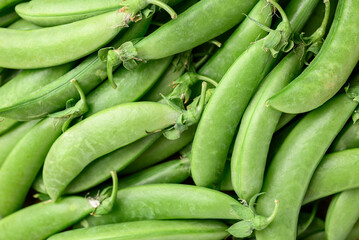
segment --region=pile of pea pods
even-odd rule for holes
[[[359,240],[359,0],[65,0],[0,0],[0,240],[209,240],[249,239],[269,240]]]

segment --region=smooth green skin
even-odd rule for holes
[[[226,231],[228,227],[227,225],[219,221],[203,220],[150,220],[148,221],[141,221],[106,225],[80,229],[69,231],[55,235],[49,238],[49,240],[65,240],[69,239],[84,240],[103,240],[107,239],[136,240],[194,240],[192,239],[201,240],[221,240],[225,238],[229,235]]]
[[[13,6],[14,6],[18,3],[26,1],[27,0],[2,0],[0,3],[0,11],[6,10],[7,9]]]
[[[329,154],[324,157],[320,164],[317,168],[312,178],[303,201],[303,205],[316,200],[336,193],[355,188],[359,188],[359,180],[357,176],[359,171],[359,148],[355,148]]]
[[[29,30],[33,29],[37,29],[41,28],[41,27],[31,23],[23,19],[19,19],[19,20],[15,22],[9,26],[8,27],[8,28],[13,29]]]
[[[1,95],[0,103],[0,107],[3,108],[9,106],[14,105],[26,96],[44,87],[63,75],[70,70],[74,65],[74,63],[70,63],[54,67],[38,69],[24,70],[16,76],[10,81],[3,85],[0,89],[0,97]]]
[[[359,206],[359,188],[355,188],[357,189],[350,190],[337,194],[332,200],[329,206],[325,222],[325,228],[326,236],[328,240],[339,240],[344,239],[347,237],[357,221],[359,220],[359,209],[353,206]]]
[[[247,17],[243,21],[231,36],[217,52],[207,62],[199,71],[200,74],[204,75],[213,79],[219,82],[225,74],[226,72],[236,60],[255,40],[263,38],[267,33],[263,30],[253,21]],[[264,0],[260,0],[253,8],[248,15],[251,18],[264,25],[270,27],[272,20],[271,13],[272,15],[272,7]]]
[[[11,11],[11,12],[3,14],[0,14],[0,27],[7,27],[11,24],[18,20],[20,17],[13,11]]]
[[[353,228],[346,240],[357,240],[359,236],[359,221],[358,221]]]
[[[12,119],[4,118],[0,118],[0,136],[6,133],[7,132],[16,125],[19,124],[21,124],[17,121]]]
[[[14,119],[23,120],[27,120],[35,118],[40,118],[59,110],[65,108],[67,101],[72,98],[78,100],[79,96],[78,92],[71,82],[72,79],[76,79],[84,92],[88,93],[106,78],[106,63],[102,62],[98,57],[96,52],[88,57],[76,67],[64,75],[60,77],[55,81],[25,97],[17,104],[10,107],[8,110],[0,109],[0,116],[6,116]],[[147,30],[151,19],[143,19],[143,20],[133,25],[118,39],[112,43],[115,47],[120,45],[124,42],[129,40],[143,36]]]
[[[134,173],[146,168],[154,165],[164,160],[173,155],[182,149],[192,141],[196,130],[196,126],[192,126],[187,130],[181,134],[180,138],[174,140],[170,140],[163,136],[160,137],[156,142],[152,144],[150,148],[148,149],[140,156],[125,168],[124,170],[120,171],[120,175],[125,175]]]
[[[127,145],[147,135],[152,132],[172,126],[177,120],[181,113],[164,104],[151,102],[136,102],[132,103],[122,104],[102,111],[82,121],[69,129],[55,141],[46,158],[43,171],[44,182],[47,190],[50,196],[53,200],[57,199],[73,179],[89,164],[96,159],[117,149]]]
[[[113,0],[105,0],[101,1],[93,0],[79,0],[75,1],[69,0],[53,0],[49,1],[45,0],[33,0],[29,2],[17,5],[15,9],[18,14],[23,18],[40,26],[47,26],[45,27],[60,25],[77,21],[84,19],[107,12],[114,10],[117,10],[123,7],[123,1]],[[180,0],[166,0],[162,2],[173,5],[177,4]]]
[[[0,66],[3,67],[17,69],[23,69],[49,67],[59,65],[79,59],[93,52],[103,46],[111,40],[124,28],[124,24],[132,12],[124,12],[113,11],[69,24],[67,24],[53,27],[22,31],[23,30],[4,29],[0,29],[0,36],[3,36],[0,45]],[[23,46],[30,46],[24,50]],[[136,9],[136,12],[141,9]]]
[[[268,98],[284,87],[301,72],[303,65],[303,59],[305,52],[304,46],[297,48],[286,56],[266,77],[253,97],[243,115],[235,142],[234,149],[231,160],[231,165],[232,185],[239,198],[249,201],[254,195],[260,193],[262,187],[269,147],[281,114],[281,112],[266,107],[265,102]]]
[[[112,152],[104,156],[97,159],[86,167],[69,185],[66,189],[64,193],[76,193],[84,191],[89,189],[105,181],[111,177],[111,171],[115,171],[117,172],[123,169],[136,159],[156,141],[161,135],[161,133],[155,133],[138,140],[135,142]]]
[[[239,219],[233,211],[231,205],[240,205],[238,201],[226,194],[214,190],[191,185],[177,184],[149,184],[151,185],[135,186],[118,191],[117,200],[112,212],[109,214],[98,217],[89,217],[80,222],[84,226],[91,226],[122,222],[133,221],[158,219]]]
[[[136,101],[146,93],[155,83],[161,76],[171,62],[172,57],[168,57],[162,59],[151,61],[145,64],[141,64],[137,69],[130,71],[122,67],[114,73],[114,81],[117,85],[117,89],[115,91],[108,80],[106,81],[89,94],[86,98],[89,110],[85,115],[85,118],[107,108],[123,103]]]
[[[14,128],[12,128],[6,132],[6,134],[0,136],[0,147],[1,145],[0,152],[0,169],[2,168],[1,167],[8,155],[12,150],[17,143],[33,126],[37,124],[38,120],[35,120],[31,121],[20,124]]]
[[[266,52],[263,47],[263,39],[254,44],[243,54],[236,60],[224,76],[220,82],[205,108],[198,126],[193,143],[191,155],[191,171],[192,177],[196,185],[205,187],[216,188],[220,181],[231,142],[243,113],[250,99],[261,81],[268,71],[273,61],[270,52]]]
[[[322,231],[324,230],[325,224],[323,220],[317,217],[315,217],[312,222],[306,230],[298,235],[298,238],[299,240],[304,239],[309,236]]]
[[[275,132],[279,131],[281,129],[294,119],[297,115],[295,114],[290,114],[282,113],[278,121],[278,123],[275,129]]]
[[[190,160],[186,158],[179,160],[173,160],[163,163],[157,165],[138,172],[123,178],[119,179],[119,189],[140,185],[152,184],[157,183],[181,183],[187,179],[190,175]]]
[[[255,0],[225,0],[202,0],[192,6],[184,12],[179,15],[177,19],[169,21],[154,32],[136,44],[135,45],[137,52],[137,57],[141,59],[157,59],[173,55],[191,49],[208,41],[225,32],[243,20],[245,16],[241,13],[248,13],[257,1]]]
[[[233,191],[234,189],[232,183],[232,179],[230,166],[230,162],[228,161],[227,161],[223,172],[223,176],[221,181],[220,190],[223,191]]]
[[[273,222],[264,230],[255,232],[257,240],[270,239],[287,240],[296,239],[296,230],[298,217],[304,196],[310,181],[315,170],[331,143],[349,118],[358,104],[344,94],[343,94],[335,97],[319,108],[307,114],[294,128],[286,138],[271,162],[265,176],[263,187],[261,191],[267,193],[259,198],[256,209],[259,214],[263,215],[270,214],[273,208],[273,203],[276,198],[280,203],[278,212]]]
[[[63,120],[47,118],[40,122],[28,131],[28,132],[15,146],[9,154],[2,166],[0,170],[0,195],[5,197],[0,198],[0,218],[10,214],[21,208],[25,200],[27,194],[36,176],[39,171],[52,144],[62,132],[61,128],[66,119]]]
[[[311,235],[304,238],[302,239],[305,240],[327,240],[326,235],[325,237],[325,233],[324,231],[322,232],[315,233]]]
[[[342,151],[347,149],[358,148],[359,146],[359,123],[354,123],[350,120],[341,132],[334,141],[331,146],[330,151],[333,152]]]
[[[0,221],[0,239],[23,240],[34,240],[45,239],[53,234],[65,229],[88,215],[93,211],[94,207],[90,205],[89,200],[85,198],[76,196],[72,197],[64,198],[57,202],[44,202],[33,205],[20,210],[8,216]]]
[[[155,84],[141,99],[143,101],[151,101],[155,102],[161,100],[162,98],[161,94],[164,96],[166,96],[172,92],[173,88],[173,82],[179,78],[184,72],[189,62],[189,59],[191,55],[191,51],[187,51],[174,57],[170,65],[166,70],[161,77]]]
[[[286,113],[300,113],[312,110],[320,106],[336,94],[346,81],[353,70],[359,59],[359,15],[357,11],[359,8],[359,1],[355,0],[342,0],[339,1],[333,24],[329,33],[319,53],[308,67],[291,83],[277,94],[269,99],[267,104],[272,107]]]

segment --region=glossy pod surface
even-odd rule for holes
[[[303,201],[303,205],[308,203],[327,196],[350,189],[359,187],[359,178],[357,177],[359,170],[359,149],[356,148],[329,154],[324,157],[320,164],[317,168],[312,178]]]
[[[275,219],[267,228],[261,231],[256,231],[256,237],[258,240],[271,239],[275,238],[288,240],[296,238],[296,229],[298,216],[303,199],[311,178],[316,168],[335,137],[340,131],[355,109],[358,104],[344,94],[342,94],[332,99],[320,108],[307,114],[294,128],[286,138],[271,162],[265,177],[262,191],[267,193],[260,197],[257,204],[257,211],[261,214],[265,215],[270,213],[273,208],[273,201],[277,198],[280,202],[279,209]]]
[[[318,107],[335,95],[344,84],[353,70],[359,59],[359,15],[357,11],[359,8],[359,1],[355,0],[340,0],[338,5],[334,20],[329,33],[319,53],[308,67],[289,85],[277,94],[268,100],[268,105],[283,112],[290,113],[299,113],[309,111]]]
[[[102,111],[84,120],[68,130],[58,138],[51,148],[46,158],[43,171],[44,183],[51,198],[57,199],[65,189],[70,182],[92,161],[108,153],[133,142],[147,135],[151,132],[166,128],[174,124],[181,114],[169,106],[164,104],[149,102],[137,102],[119,105]]]
[[[150,184],[152,185],[137,186],[120,190],[117,195],[117,201],[111,213],[100,217],[89,217],[82,221],[82,226],[88,226],[101,225],[120,222],[144,220],[157,219],[236,219],[238,218],[233,211],[231,205],[239,205],[240,203],[226,194],[213,190],[189,185],[169,184]]]
[[[150,221],[140,221],[106,225],[74,230],[63,233],[50,237],[49,240],[74,240],[72,239],[81,240],[103,240],[110,239],[133,240],[194,240],[192,239],[201,240],[221,240],[230,234],[226,233],[227,225],[219,221],[191,220],[152,220]]]

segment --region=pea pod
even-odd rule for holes
[[[0,147],[1,145],[0,152],[0,167],[4,162],[8,155],[17,143],[33,126],[37,124],[38,120],[34,120],[24,123],[20,124],[6,132],[6,134],[0,136]]]
[[[352,229],[359,218],[359,208],[354,208],[351,206],[357,206],[359,203],[359,188],[350,190],[337,194],[332,200],[328,209],[325,222],[325,229],[326,235],[328,240],[345,239],[349,234]]]
[[[19,122],[15,120],[6,118],[2,118],[1,120],[0,118],[0,136],[7,132],[12,128],[18,124],[19,124]]]
[[[69,231],[55,235],[48,239],[51,240],[62,239],[60,240],[75,239],[79,240],[92,239],[102,240],[109,239],[138,240],[149,239],[149,235],[154,240],[167,240],[165,239],[178,240],[192,239],[203,240],[219,240],[223,239],[229,235],[226,231],[227,225],[219,221],[201,220],[153,220],[149,221],[141,221],[106,225]]]
[[[282,113],[280,117],[277,125],[275,129],[275,132],[279,131],[281,129],[294,119],[297,115],[295,114],[290,114]]]
[[[44,0],[32,0],[32,1],[25,3],[20,4],[16,6],[15,10],[22,18],[40,26],[46,27],[60,25],[77,21],[118,9],[122,8],[125,4],[121,1],[111,0],[100,1],[92,0],[83,0],[77,1],[65,0],[67,1],[59,0],[48,1]],[[179,0],[168,0],[164,2],[173,5],[180,1]]]
[[[196,126],[192,126],[186,131],[182,133],[180,138],[174,140],[170,140],[163,136],[160,137],[156,142],[152,144],[150,148],[148,149],[141,155],[124,169],[120,173],[120,175],[124,175],[134,173],[156,164],[160,162],[173,155],[182,149],[192,141],[196,130]]]
[[[283,112],[290,113],[299,113],[309,111],[318,107],[335,95],[344,84],[353,70],[359,59],[359,15],[356,11],[359,7],[359,2],[355,0],[340,0],[338,5],[334,21],[330,31],[319,53],[307,69],[290,84],[274,96],[267,101],[268,105]]]
[[[17,21],[10,25],[8,28],[13,29],[26,30],[37,29],[41,28],[41,27],[31,23],[23,19],[21,19]]]
[[[27,120],[35,118],[40,118],[59,110],[65,108],[67,100],[72,99],[78,100],[79,96],[77,91],[71,83],[71,79],[76,79],[82,89],[85,93],[89,92],[105,79],[106,64],[102,63],[96,54],[93,54],[88,57],[76,67],[46,86],[26,96],[13,105],[11,105],[5,108],[0,108],[0,116],[21,120]],[[120,38],[116,39],[113,44],[120,44],[128,40],[143,36],[147,30],[151,18],[144,19],[130,27]]]
[[[323,232],[324,230],[325,224],[323,220],[317,217],[315,217],[312,222],[309,226],[305,231],[298,235],[298,239],[304,239],[309,236],[315,234],[319,232]]]
[[[221,0],[205,0],[197,3],[192,6],[184,12],[179,15],[178,18],[165,24],[148,36],[135,44],[128,42],[124,44],[117,50],[109,51],[107,56],[108,60],[108,75],[110,82],[112,77],[112,67],[122,62],[128,67],[132,68],[135,64],[135,59],[148,60],[161,58],[173,55],[193,48],[204,43],[225,32],[243,20],[244,16],[242,13],[247,13],[253,7],[256,2],[255,0],[242,1],[232,0],[226,0],[225,2]],[[197,16],[203,16],[200,18]],[[210,28],[205,26],[211,26]]]
[[[303,199],[311,178],[321,159],[335,137],[339,132],[356,108],[357,103],[346,95],[342,94],[337,96],[318,109],[307,114],[294,128],[286,138],[271,162],[267,171],[262,190],[267,193],[260,197],[257,206],[257,211],[261,214],[269,213],[273,206],[272,203],[273,199],[278,199],[280,203],[278,214],[270,226],[262,231],[256,231],[256,237],[258,240],[267,239],[273,239],[273,235],[276,239],[296,239],[296,229],[298,216]]]
[[[1,0],[0,7],[0,11],[3,11],[11,7],[16,5],[18,3],[26,1],[27,0],[3,0],[2,2]]]
[[[7,27],[11,24],[19,19],[19,16],[14,12],[16,11],[9,11],[11,12],[1,14],[0,12],[0,27]]]
[[[98,217],[89,217],[83,220],[81,224],[86,227],[91,226],[131,221],[158,219],[237,219],[236,215],[233,211],[231,205],[240,205],[240,203],[233,198],[223,193],[213,190],[190,185],[178,184],[149,184],[151,185],[136,186],[119,190],[117,196],[117,202],[114,207],[113,211],[109,214]]]
[[[47,153],[52,144],[61,133],[62,125],[66,119],[62,120],[48,118],[40,122],[28,131],[15,146],[7,157],[0,170],[0,195],[5,197],[0,198],[0,218],[4,217],[21,208],[24,202],[26,196],[35,178],[43,163]]]
[[[324,157],[320,164],[315,171],[305,195],[303,201],[303,205],[308,203],[327,196],[350,189],[359,187],[359,179],[357,178],[357,174],[359,170],[359,162],[358,158],[359,154],[359,149],[355,148],[329,154]]]
[[[358,221],[353,228],[348,237],[346,240],[357,240],[357,239],[359,235],[359,221]]]
[[[305,50],[304,46],[300,46],[286,56],[267,76],[262,83],[243,114],[238,134],[235,141],[234,149],[231,160],[232,183],[235,191],[240,198],[249,201],[253,196],[261,191],[269,146],[274,132],[282,112],[267,108],[264,104],[267,98],[271,96],[286,85],[299,74],[303,66],[303,59],[305,54]],[[263,125],[264,121],[267,124]]]
[[[354,123],[351,121],[349,121],[341,132],[334,141],[331,146],[330,151],[333,152],[340,151],[353,148],[358,148],[359,146],[359,125],[358,123]]]

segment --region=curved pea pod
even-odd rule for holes
[[[325,237],[325,233],[323,230],[322,232],[318,232],[304,238],[301,239],[303,240],[327,240],[326,235]]]
[[[90,18],[72,23],[54,27],[37,29],[24,31],[22,30],[4,29],[0,29],[0,33],[3,37],[0,46],[0,66],[3,67],[17,69],[24,69],[48,67],[55,66],[79,59],[93,52],[100,47],[102,47],[116,36],[127,22],[128,17],[135,13],[128,11],[119,12],[117,11],[112,11]],[[25,49],[23,46],[32,46]]]
[[[120,179],[119,180],[119,188],[121,189],[126,187],[130,187],[140,185],[152,184],[157,183],[181,183],[187,179],[190,175],[190,161],[188,158],[184,158],[180,160],[173,160],[163,163],[154,166],[138,172]]]
[[[136,101],[146,93],[155,83],[163,73],[171,62],[172,57],[168,57],[162,59],[151,61],[145,64],[141,64],[137,69],[130,71],[122,67],[114,73],[114,81],[118,87],[114,90],[108,81],[104,82],[89,94],[86,96],[87,104],[90,110],[83,117],[87,117],[107,108],[123,103]]]
[[[31,185],[40,169],[52,144],[61,133],[62,125],[66,119],[55,119],[47,118],[37,124],[27,132],[27,133],[14,147],[7,157],[0,170],[0,195],[5,197],[0,198],[0,218],[4,217],[21,208],[24,202]]]
[[[163,219],[238,219],[231,206],[233,205],[237,206],[241,204],[233,198],[221,192],[196,186],[179,184],[149,184],[151,185],[136,186],[119,190],[116,203],[113,210],[110,214],[97,217],[89,217],[83,220],[81,224],[86,227],[91,226],[131,221],[147,220],[156,219],[156,220]]]
[[[325,229],[326,235],[328,240],[335,240],[346,239],[352,229],[359,218],[359,209],[353,206],[359,206],[359,188],[355,188],[357,189],[350,190],[337,194],[332,200],[329,206],[325,222]]]
[[[23,240],[32,240],[45,239],[53,234],[65,229],[90,214],[94,209],[89,200],[82,197],[69,197],[55,203],[53,202],[42,202],[22,209],[0,220],[0,239]]]
[[[1,118],[0,121],[0,136],[7,132],[12,128],[18,124],[19,124],[19,122],[15,120],[6,118]]]
[[[297,115],[295,114],[290,114],[282,113],[280,117],[277,125],[275,129],[275,132],[279,131],[281,129],[294,119]]]
[[[239,197],[248,201],[256,194],[260,192],[262,187],[269,146],[276,127],[280,118],[281,112],[269,108],[265,106],[265,101],[271,96],[284,87],[301,72],[303,65],[303,59],[305,55],[305,50],[304,46],[300,46],[287,55],[266,77],[253,97],[245,111],[239,127],[239,131],[237,135],[231,160],[231,168],[232,182],[234,189]]]
[[[22,18],[40,26],[46,27],[60,25],[77,21],[101,14],[111,11],[120,9],[125,5],[124,1],[110,0],[99,1],[93,0],[80,0],[76,1],[66,0],[67,1],[59,0],[54,0],[50,1],[42,0],[32,0],[32,1],[25,3],[20,4],[16,6],[15,10]],[[167,0],[162,2],[167,2],[170,4],[176,4],[180,0]],[[151,0],[146,2],[152,2]]]
[[[257,3],[249,13],[247,18],[241,23],[235,31],[230,37],[223,45],[206,63],[199,71],[200,74],[204,75],[213,79],[219,82],[226,72],[237,58],[252,44],[255,40],[263,38],[266,34],[266,32],[257,26],[257,25],[254,21],[258,22],[264,25],[269,27],[272,21],[271,15],[272,11],[270,4],[264,0],[257,1]]]
[[[102,240],[109,239],[138,240],[146,240],[150,235],[152,240],[184,240],[188,239],[205,240],[220,240],[225,238],[229,235],[226,231],[227,225],[219,221],[203,220],[151,220],[149,221],[141,221],[106,225],[69,231],[55,235],[49,238],[49,240],[60,240],[75,239],[79,240],[92,239]]]
[[[64,192],[67,194],[82,192],[91,188],[103,182],[111,177],[110,172],[113,170],[117,172],[123,169],[132,162],[147,149],[160,137],[161,133],[156,133],[137,140],[137,141],[112,152],[108,154],[97,159],[93,162],[84,168],[81,172],[69,185]]]
[[[16,11],[9,11],[11,12],[1,13],[0,14],[0,27],[7,27],[19,19],[19,16],[14,12]]]
[[[25,0],[3,0],[2,2],[1,0],[0,7],[0,11],[3,11],[10,8],[10,7],[14,6],[19,3],[22,2],[27,1]]]
[[[196,130],[196,125],[192,126],[187,130],[181,134],[180,138],[173,140],[167,139],[166,137],[162,136],[155,142],[146,151],[119,173],[120,175],[124,175],[134,173],[141,170],[154,165],[160,162],[173,155],[182,149],[192,141]]]
[[[221,181],[220,190],[223,191],[234,191],[234,189],[232,183],[232,179],[230,166],[230,162],[228,161],[227,161],[223,172],[223,176]]]
[[[359,221],[358,221],[353,228],[350,233],[346,240],[357,240],[357,239],[359,236]]]
[[[343,0],[339,1],[333,24],[327,37],[319,53],[308,67],[289,85],[267,101],[268,105],[283,112],[290,113],[299,113],[309,111],[318,107],[335,95],[344,84],[353,70],[359,59],[359,15],[356,10],[359,8],[359,2],[355,0]]]
[[[260,197],[256,209],[261,214],[269,213],[273,207],[272,200],[277,198],[280,202],[278,213],[273,222],[264,230],[255,232],[257,240],[268,239],[296,239],[296,230],[299,211],[311,178],[316,168],[335,137],[345,124],[357,106],[357,102],[354,101],[346,95],[342,94],[337,96],[329,101],[320,108],[307,114],[293,129],[283,142],[270,164],[265,176],[264,183],[262,190],[266,194]]]
[[[309,236],[310,236],[319,232],[324,232],[325,224],[323,220],[317,217],[315,217],[312,222],[305,231],[301,233],[298,235],[298,239],[304,239]]]
[[[350,189],[359,187],[359,180],[357,176],[359,169],[359,149],[355,148],[329,154],[324,157],[320,164],[315,171],[308,188],[305,196],[303,200],[303,205],[308,203],[327,196]]]
[[[187,117],[187,113],[168,105],[152,102],[137,102],[133,103],[122,104],[102,111],[82,121],[71,128],[58,138],[51,148],[46,158],[43,171],[44,183],[51,198],[56,200],[75,177],[90,163],[96,159],[119,148],[127,145],[139,139],[148,135],[152,132],[162,130],[173,126],[180,119],[190,120],[187,118],[193,116],[191,111]]]
[[[100,60],[96,53],[91,55],[73,69],[46,86],[25,96],[15,104],[0,109],[0,116],[8,117],[19,120],[26,120],[43,117],[49,114],[62,109],[65,108],[66,104],[69,99],[79,100],[79,96],[78,92],[71,82],[74,78],[78,82],[84,92],[88,93],[106,78],[106,64]],[[150,22],[150,18],[141,21],[133,25],[122,35],[112,43],[115,46],[124,42],[144,35],[148,28]]]
[[[350,120],[341,132],[334,141],[330,149],[331,152],[335,152],[344,150],[348,149],[357,148],[359,147],[359,123],[354,123]]]
[[[26,122],[19,125],[13,128],[12,128],[4,134],[0,136],[0,147],[1,145],[0,152],[0,166],[3,164],[9,154],[17,143],[33,126],[37,124],[38,120],[34,120],[32,121]]]
[[[162,99],[161,95],[166,96],[171,93],[173,89],[173,85],[174,81],[178,79],[184,72],[189,63],[189,59],[191,55],[191,51],[186,51],[186,52],[176,55],[173,59],[170,65],[166,70],[161,77],[155,84],[141,99],[143,101],[158,101]]]
[[[41,28],[41,27],[34,24],[23,19],[19,19],[19,20],[15,22],[9,26],[8,27],[8,28],[13,29],[24,30],[28,30],[37,29]]]

